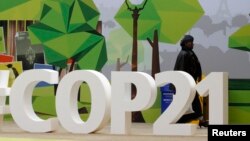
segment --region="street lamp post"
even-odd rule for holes
[[[138,20],[140,15],[140,11],[142,11],[145,7],[146,4],[148,0],[133,0],[129,0],[131,4],[135,5],[134,9],[133,7],[132,9],[130,5],[129,6],[128,0],[125,0],[125,2],[127,6],[128,10],[132,12],[133,24],[133,40],[132,57],[132,71],[137,71],[138,61],[137,62],[138,58],[137,60],[138,52],[138,41],[137,43],[138,37]],[[138,8],[138,5],[142,4],[143,3],[142,7]],[[142,2],[144,1],[144,3]]]

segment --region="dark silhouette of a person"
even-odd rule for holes
[[[16,68],[12,66],[14,65],[11,64],[7,64],[9,65],[6,65],[10,71],[12,71],[16,79],[19,75],[19,74]]]

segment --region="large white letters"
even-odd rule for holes
[[[64,128],[70,132],[75,133],[82,133],[87,134],[96,131],[106,125],[110,118],[110,104],[111,90],[109,82],[101,73],[94,71],[90,71],[84,70],[86,71],[74,71],[64,77],[61,81],[57,91],[56,100],[56,107],[57,115],[59,119],[61,124]],[[85,82],[89,85],[91,93],[91,112],[87,121],[86,122],[82,121],[80,117],[78,112],[77,101],[77,95],[80,85]]]
[[[10,110],[13,118],[17,125],[24,130],[31,132],[48,132],[53,131],[58,128],[59,123],[57,119],[55,118],[44,120],[38,117],[35,113],[32,106],[32,93],[34,88],[40,81],[44,81],[51,84],[57,84],[58,82],[58,72],[51,70],[29,70],[24,72],[23,72],[15,81],[11,89],[10,98]]]
[[[228,73],[220,72],[212,72],[212,73],[208,75],[205,79],[206,80],[201,81],[196,87],[197,90],[201,96],[208,96],[209,94],[209,124],[228,124]]]
[[[177,120],[187,111],[191,104],[194,98],[195,94],[195,82],[192,77],[192,76],[185,72],[170,71],[166,72],[163,72],[156,75],[156,80],[157,86],[161,87],[162,86],[168,83],[172,83],[175,87],[176,89],[176,93],[174,96],[173,101],[166,111],[157,119],[153,126],[153,130],[154,134],[163,135],[190,135],[194,134],[197,126],[193,124],[176,124]]]
[[[112,106],[111,113],[111,133],[116,134],[127,134],[130,132],[131,120],[131,112],[145,110],[151,107],[154,103],[156,99],[157,89],[153,78],[147,74],[139,72],[112,72],[112,99],[111,108]],[[132,82],[136,86],[137,94],[136,92],[136,96],[132,101],[131,98],[131,86]]]
[[[10,87],[9,89],[8,87],[9,71],[5,70],[1,70],[0,73],[0,124],[2,124],[3,118],[4,115],[10,113],[9,108],[10,107],[6,106],[6,97],[9,96],[10,91]]]
[[[156,74],[155,80],[147,74],[140,72],[112,72],[112,87],[106,77],[99,72],[88,70],[81,70],[72,72],[68,74],[63,78],[58,86],[56,97],[56,108],[57,118],[43,120],[36,115],[32,106],[32,93],[34,88],[41,80],[51,84],[58,84],[58,72],[51,70],[29,70],[21,74],[15,81],[10,92],[10,111],[14,120],[20,128],[26,131],[35,133],[44,132],[50,132],[56,130],[60,124],[68,131],[74,133],[86,134],[97,131],[104,127],[109,121],[111,116],[111,134],[126,134],[130,133],[131,119],[131,112],[145,110],[151,107],[155,102],[157,94],[157,87],[161,87],[167,83],[171,83],[175,86],[176,90],[173,101],[167,109],[156,121],[153,126],[153,134],[158,135],[191,135],[195,133],[197,125],[193,124],[176,124],[177,120],[187,111],[191,104],[197,90],[201,96],[205,96],[210,95],[209,100],[210,104],[209,111],[210,124],[228,124],[228,73],[211,73],[207,78],[196,85],[191,76],[187,73],[179,71],[169,71]],[[82,82],[86,82],[90,88],[91,94],[91,111],[87,121],[82,121],[78,112],[77,101],[77,93]],[[4,97],[8,94],[10,89],[7,86],[7,79],[3,79],[0,83],[0,96]],[[131,100],[131,84],[135,85],[137,92],[135,98]],[[0,77],[3,74],[7,76],[8,72],[0,71]],[[0,115],[3,110],[5,105],[0,106]]]

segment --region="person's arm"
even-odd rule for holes
[[[179,70],[184,71],[189,73],[188,67],[188,63],[190,63],[189,60],[189,58],[186,53],[182,53],[178,55],[175,66],[174,70]]]
[[[202,80],[202,70],[200,62],[198,60],[197,69],[197,76],[198,76],[196,81],[199,82]]]
[[[202,79],[202,77],[200,75],[197,79],[197,83],[201,81]]]

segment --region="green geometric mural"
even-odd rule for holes
[[[159,42],[174,43],[178,42],[181,37],[200,19],[204,12],[198,0],[148,0],[148,1],[144,9],[140,12],[140,16],[138,22],[138,37],[140,40],[144,40],[149,37],[149,38],[153,38],[153,32],[157,29],[160,33],[159,38]],[[116,15],[115,18],[120,25],[132,36],[133,30],[132,12],[128,10],[126,4],[124,3]]]
[[[33,25],[29,26],[29,33],[33,44],[42,44],[44,48],[47,63],[63,68],[67,66],[68,59],[72,59],[76,61],[80,69],[91,69],[100,70],[107,61],[106,48],[104,37],[100,34],[96,32],[96,28],[98,21],[99,17],[99,13],[94,4],[92,0],[50,0],[43,3],[40,17],[39,22]]]
[[[110,33],[107,40],[108,61],[107,63],[109,64],[113,64],[117,63],[117,58],[120,58],[121,62],[126,62],[126,61],[128,57],[128,63],[130,63],[131,57],[132,48],[131,41],[132,43],[132,38],[124,29],[120,28],[115,30],[114,30],[111,32]],[[138,42],[138,61],[139,63],[143,61],[144,59],[144,47],[142,43],[143,42]]]
[[[41,5],[44,0],[0,0],[0,19],[3,20],[38,20],[39,18],[39,16],[38,16],[41,9]]]
[[[250,51],[250,24],[246,25],[242,27],[237,31],[230,36],[229,39],[228,43],[230,48],[242,50],[246,51]]]
[[[29,1],[30,0],[17,0],[10,2],[5,0],[5,1],[2,0],[0,3],[1,4],[0,7],[0,12],[7,10],[20,5]]]

